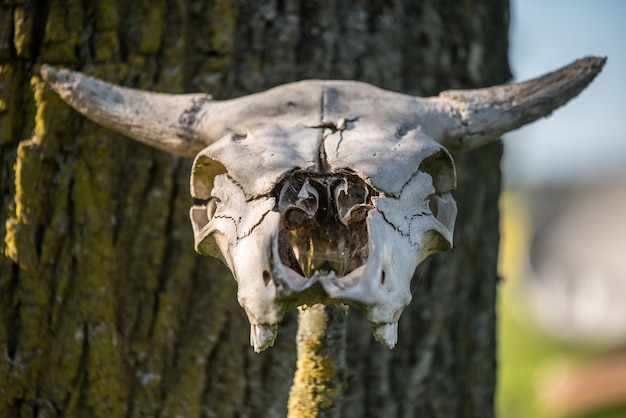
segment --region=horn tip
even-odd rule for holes
[[[42,64],[40,71],[42,78],[46,81],[48,85],[55,89],[59,86],[65,84],[70,80],[71,72],[67,70],[58,70],[54,67],[48,64]]]
[[[589,56],[579,59],[572,63],[572,67],[578,67],[583,72],[587,72],[593,77],[601,72],[607,61],[609,57],[603,56]]]
[[[440,142],[453,150],[462,150],[474,148],[499,138],[503,133],[516,129],[541,117],[546,116],[575,97],[589,85],[602,70],[607,61],[606,56],[587,56],[578,59],[559,69],[528,81],[473,90],[451,90],[442,92],[439,97],[450,101],[450,106],[458,111],[457,125],[453,125],[457,130],[451,137],[456,139],[450,140],[444,137]]]
[[[48,82],[50,82],[54,79],[58,78],[58,71],[52,66],[48,64],[42,64],[41,68],[40,69],[40,73],[44,80]]]
[[[587,56],[582,58],[581,57],[580,61],[585,61],[595,66],[602,68],[606,62],[608,58],[607,56]]]

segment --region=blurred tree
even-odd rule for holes
[[[165,92],[210,92],[218,99],[234,97],[298,79],[313,78],[360,79],[388,89],[429,96],[445,88],[476,87],[505,81],[509,76],[507,60],[508,1],[504,0],[449,2],[425,0],[299,2],[235,0],[124,1],[118,0],[7,0],[0,5],[0,141],[2,169],[0,173],[0,351],[0,417],[279,417],[284,415],[295,366],[294,314],[283,323],[275,347],[259,355],[248,346],[248,323],[236,300],[236,287],[228,272],[215,261],[195,256],[187,213],[190,202],[188,184],[190,161],[171,156],[123,138],[80,117],[46,89],[38,74],[41,63],[80,70],[118,84]],[[496,144],[458,157],[460,213],[453,251],[429,260],[414,283],[414,300],[400,322],[399,346],[391,352],[372,340],[368,324],[354,312],[349,316],[348,381],[342,405],[345,415],[364,417],[491,417],[495,378],[495,301],[500,147]]]

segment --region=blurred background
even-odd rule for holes
[[[502,200],[500,275],[504,278],[499,288],[499,366],[497,408],[498,418],[626,417],[626,103],[626,0],[512,0],[510,60],[515,81],[525,80],[555,69],[586,55],[607,56],[608,62],[600,75],[580,96],[551,116],[505,136],[505,153],[502,166],[505,182]]]

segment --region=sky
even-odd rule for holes
[[[505,150],[502,167],[506,185],[533,187],[549,184],[569,183],[604,176],[608,173],[619,173],[626,179],[626,0],[512,0],[509,58],[515,81],[523,81],[557,69],[579,58],[590,55],[609,57],[600,75],[577,97],[548,117],[504,136]]]

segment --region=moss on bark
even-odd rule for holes
[[[298,333],[296,339],[298,358],[297,356],[296,370],[288,404],[288,418],[340,417],[341,401],[345,384],[346,312],[332,306],[318,305],[310,307],[299,308]]]
[[[30,0],[6,3],[0,10],[0,262],[0,417],[45,416],[284,417],[295,364],[295,318],[289,314],[272,349],[258,356],[248,346],[248,325],[236,299],[236,285],[222,265],[195,255],[188,218],[190,161],[170,156],[120,137],[80,117],[45,88],[37,74],[42,63],[74,68],[123,85],[168,92],[206,92],[221,100],[304,78],[354,78],[410,93],[433,94],[446,87],[471,87],[503,81],[508,75],[506,64],[507,1],[467,1],[454,6],[433,0],[304,4],[300,2],[215,0],[211,1]],[[357,315],[350,316],[347,362],[351,377],[341,409],[349,416],[491,416],[495,351],[493,339],[498,181],[496,170],[500,149],[493,147],[480,155],[469,154],[457,160],[460,175],[457,249],[434,260],[424,269],[429,275],[415,283],[414,301],[400,323],[400,345],[391,352],[372,341],[368,324]],[[312,362],[301,358],[302,370],[337,370],[323,353]],[[314,379],[324,382],[332,376],[324,372]]]

